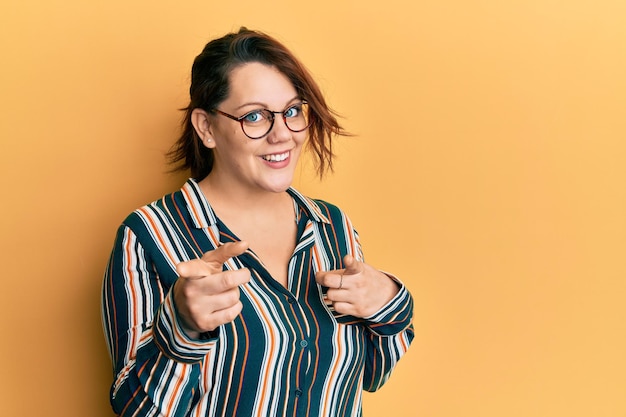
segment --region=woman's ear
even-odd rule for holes
[[[213,139],[211,121],[209,114],[204,110],[197,108],[192,110],[191,121],[197,134],[206,148],[213,148],[215,145]]]

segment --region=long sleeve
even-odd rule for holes
[[[408,349],[414,337],[414,331],[412,322],[413,310],[413,300],[406,287],[402,285],[397,295],[377,313],[366,318],[370,332],[367,350],[364,379],[364,389],[371,392],[381,387],[388,379],[397,362]]]
[[[192,404],[195,388],[198,384],[201,359],[211,350],[211,341],[193,341],[188,339],[181,330],[176,319],[175,310],[169,289],[171,283],[164,283],[155,269],[152,259],[129,226],[122,226],[118,231],[104,279],[102,301],[102,315],[105,334],[114,367],[114,381],[111,391],[111,401],[114,411],[120,415],[147,416],[158,415],[158,410],[168,410],[167,416],[184,416]]]

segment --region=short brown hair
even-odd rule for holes
[[[182,134],[167,155],[175,171],[190,169],[192,178],[199,180],[204,178],[211,172],[214,160],[212,150],[203,146],[191,122],[192,112],[196,107],[212,113],[229,95],[229,75],[233,69],[245,63],[256,62],[275,67],[291,81],[301,99],[309,103],[311,122],[307,147],[314,152],[317,172],[320,177],[333,168],[332,138],[336,135],[350,135],[339,125],[335,112],[329,108],[317,84],[304,66],[282,43],[262,32],[250,30],[243,27],[237,32],[229,34],[209,42],[195,59],[191,70],[190,103],[186,108],[182,109],[185,113],[182,123]]]

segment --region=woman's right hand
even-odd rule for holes
[[[230,242],[204,254],[202,258],[179,263],[176,267],[179,278],[173,287],[175,304],[178,312],[181,325],[189,337],[197,339],[201,333],[214,330],[223,324],[233,321],[239,314],[243,307],[240,299],[239,286],[250,281],[250,273],[247,268],[223,271],[223,264],[230,258],[244,253],[249,246],[245,241],[238,242]]]

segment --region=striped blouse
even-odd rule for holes
[[[397,362],[407,350],[413,337],[411,295],[400,282],[400,292],[377,313],[364,319],[338,314],[324,302],[325,289],[315,282],[315,271],[343,268],[342,259],[348,253],[363,261],[358,236],[345,214],[333,205],[305,197],[293,189],[287,190],[293,199],[299,239],[289,263],[287,288],[274,281],[252,249],[225,262],[224,269],[250,268],[251,281],[240,287],[243,310],[235,320],[203,335],[199,340],[189,338],[181,329],[170,289],[178,277],[174,268],[177,263],[198,257],[222,243],[239,240],[217,217],[195,181],[190,178],[182,189],[130,214],[118,230],[103,282],[102,305],[103,326],[114,368],[110,397],[113,410],[121,416],[263,416],[361,416],[362,390],[374,391],[384,384]]]

